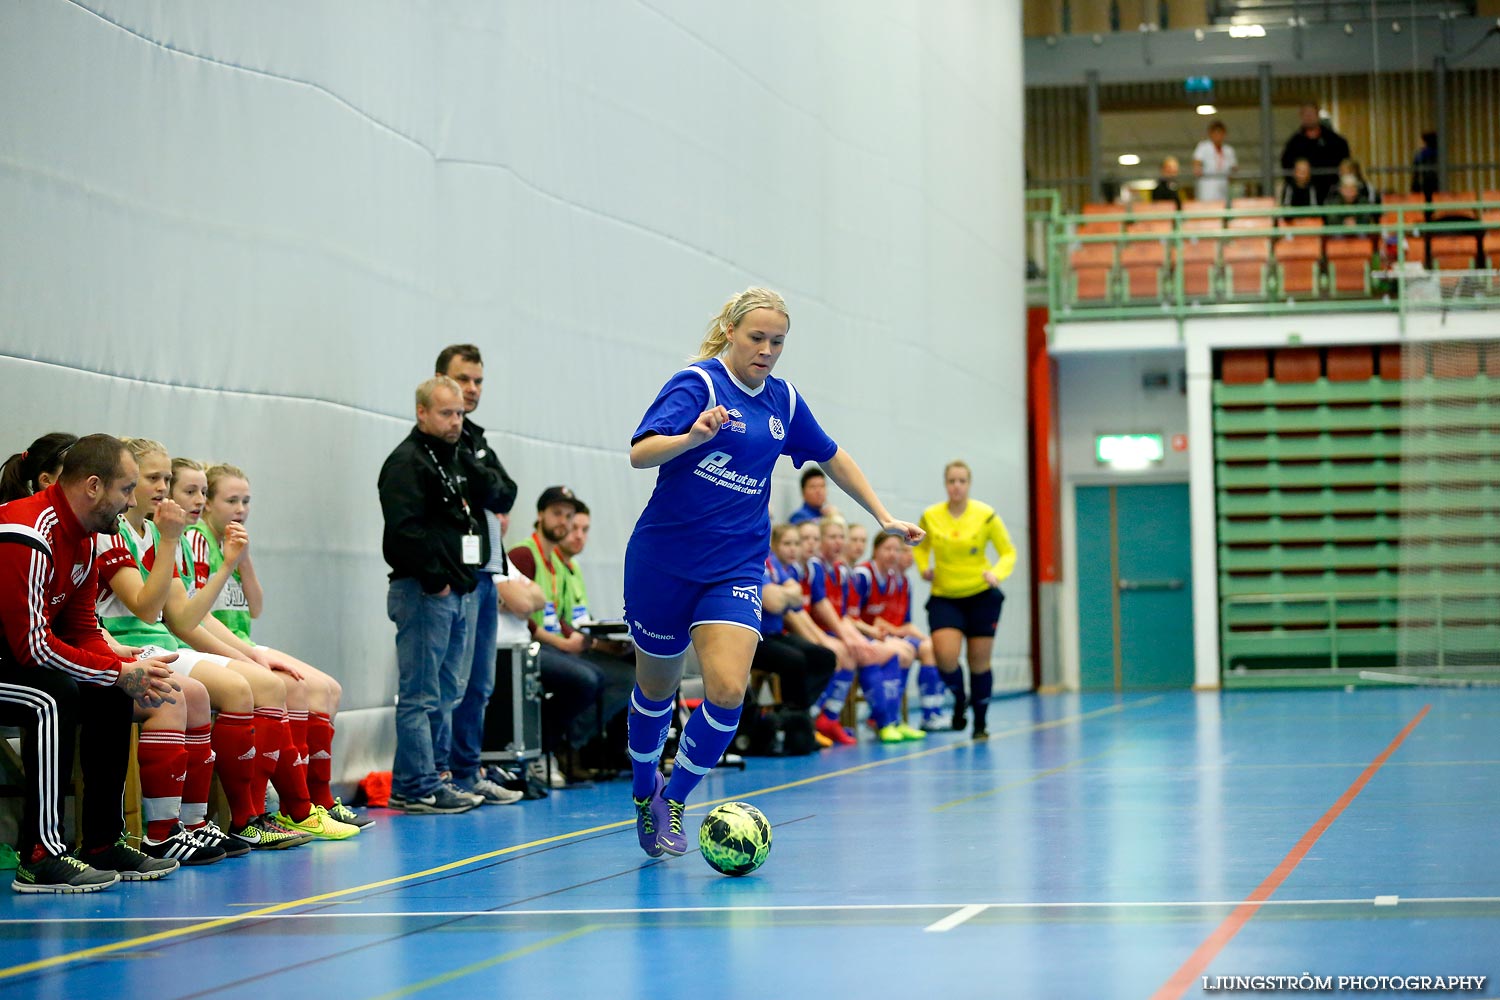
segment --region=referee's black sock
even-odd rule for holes
[[[951,671],[939,671],[942,681],[953,695],[957,705],[961,706],[965,704],[966,698],[964,687],[964,677],[962,668],[957,668]]]
[[[988,702],[992,692],[993,678],[991,671],[983,671],[971,674],[972,705],[974,717],[974,729],[975,733],[987,731],[987,716]]]

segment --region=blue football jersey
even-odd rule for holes
[[[798,467],[808,461],[825,462],[836,454],[838,446],[820,427],[808,406],[789,382],[771,376],[755,391],[739,382],[717,358],[680,370],[663,387],[632,436],[632,444],[651,434],[667,436],[685,434],[703,411],[722,404],[729,416],[714,438],[659,466],[654,492],[636,524],[629,546],[662,570],[683,579],[710,582],[743,575],[759,582],[769,543],[769,483],[777,458],[786,453]]]

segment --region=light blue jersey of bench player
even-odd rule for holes
[[[632,436],[632,444],[651,434],[673,436],[686,433],[705,410],[723,405],[729,416],[712,439],[659,466],[656,486],[627,546],[625,582],[626,610],[638,647],[655,656],[673,656],[686,648],[691,625],[710,623],[737,624],[760,631],[759,587],[769,542],[769,482],[778,457],[786,453],[799,466],[808,461],[826,462],[838,450],[790,383],[770,376],[757,390],[737,381],[717,358],[680,370],[665,384]]]

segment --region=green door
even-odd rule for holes
[[[1080,684],[1086,690],[1112,690],[1190,688],[1194,680],[1189,505],[1187,484],[1141,484],[1121,486],[1089,486],[1076,488],[1080,638]]]

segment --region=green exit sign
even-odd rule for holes
[[[1101,464],[1120,470],[1144,469],[1163,460],[1165,453],[1163,435],[1156,433],[1137,433],[1133,434],[1106,434],[1096,435],[1096,460]]]

